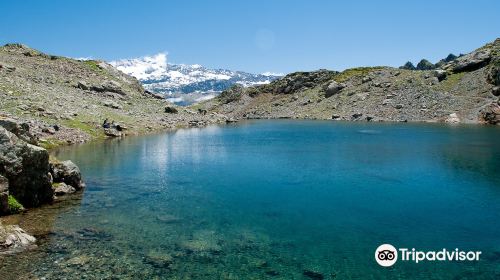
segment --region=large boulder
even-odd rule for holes
[[[434,77],[435,77],[439,80],[437,81],[441,81],[445,79],[447,75],[447,72],[441,69],[438,69],[433,71]]]
[[[500,96],[500,86],[495,86],[494,88],[493,86],[492,93],[495,97],[496,96]]]
[[[487,65],[491,59],[491,49],[481,49],[476,51],[475,51],[466,55],[462,56],[443,66],[443,69],[454,72],[455,73],[469,71],[473,71]]]
[[[0,215],[9,213],[9,207],[8,203],[9,189],[8,179],[3,176],[0,175]]]
[[[117,127],[111,127],[109,128],[104,128],[104,133],[106,136],[115,137],[120,137],[122,136],[122,132],[117,129],[115,128]]]
[[[488,124],[494,124],[492,125],[500,124],[500,107],[497,103],[493,103],[483,108],[480,112],[480,116],[479,116],[482,121]]]
[[[336,82],[337,81],[331,81],[333,82],[329,83],[325,89],[325,96],[328,97],[329,97],[337,93],[344,88],[345,88],[345,84]]]
[[[38,138],[31,133],[30,130],[28,123],[20,122],[16,120],[10,118],[0,117],[0,126],[5,128],[8,131],[12,133],[24,141],[31,144],[36,145],[38,144]]]
[[[93,85],[89,87],[90,90],[98,92],[110,92],[117,93],[121,95],[126,95],[126,91],[123,88],[121,84],[115,81],[105,81],[104,83],[96,85]]]
[[[164,109],[165,114],[166,113],[173,114],[179,113],[178,112],[177,108],[176,108],[172,106],[166,106]]]
[[[2,127],[0,127],[0,174],[8,179],[9,183],[9,194],[13,196],[22,204],[27,207],[32,207],[53,201],[53,192],[49,172],[49,153],[43,148],[26,143]]]
[[[64,183],[71,186],[77,190],[81,190],[85,186],[83,182],[81,177],[81,173],[78,167],[70,160],[64,161],[56,161],[50,163],[50,169],[53,179],[54,183]]]

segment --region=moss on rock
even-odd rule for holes
[[[24,209],[23,205],[17,201],[17,200],[14,196],[10,195],[8,197],[8,204],[10,213],[14,213],[13,214],[22,212]]]

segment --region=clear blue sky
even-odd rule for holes
[[[143,56],[163,51],[169,54],[169,62],[179,63],[200,64],[204,66],[254,72],[286,72],[324,68],[339,70],[357,66],[382,65],[398,66],[409,60],[416,63],[421,58],[426,58],[434,62],[450,53],[468,52],[500,36],[500,1],[493,0],[455,1],[344,1],[293,0],[211,1],[120,1],[112,0],[60,1],[13,1],[1,0],[0,5],[0,43],[20,42],[48,53],[74,57],[90,57],[108,60]]]

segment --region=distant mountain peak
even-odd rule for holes
[[[119,70],[125,73],[135,77],[140,80],[151,79],[157,77],[161,77],[164,73],[168,71],[167,54],[165,53],[159,53],[152,56],[145,56],[140,58],[124,59],[119,60],[110,62],[110,64],[117,68]]]
[[[224,69],[210,69],[198,64],[189,65],[187,64],[177,64],[167,63],[167,53],[160,53],[152,56],[146,56],[139,58],[125,59],[109,62],[117,69],[138,79],[142,82],[145,88],[151,91],[167,95],[166,97],[173,102],[181,104],[187,104],[204,100],[214,97],[224,90],[235,84],[239,84],[245,87],[255,85],[266,84],[282,76],[282,74],[268,72],[261,74],[255,74],[239,71],[235,71]]]

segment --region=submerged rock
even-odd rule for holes
[[[325,278],[323,274],[319,272],[310,270],[308,270],[307,269],[303,271],[303,275],[309,278],[310,279],[321,280]]]
[[[173,215],[169,214],[160,214],[156,216],[157,220],[164,223],[173,223],[181,221],[179,220],[181,219]]]
[[[3,225],[0,221],[0,252],[5,251],[9,252],[10,250],[17,249],[21,249],[27,247],[35,242],[36,242],[36,238],[28,234],[22,229],[16,225]]]
[[[160,268],[166,268],[170,266],[173,262],[174,260],[172,256],[170,254],[153,251],[150,251],[145,257],[144,259],[146,263],[150,264],[155,267]]]
[[[73,186],[65,184],[66,183],[60,182],[62,183],[55,183],[54,186],[54,191],[56,195],[62,195],[71,194],[76,192],[76,190]]]

